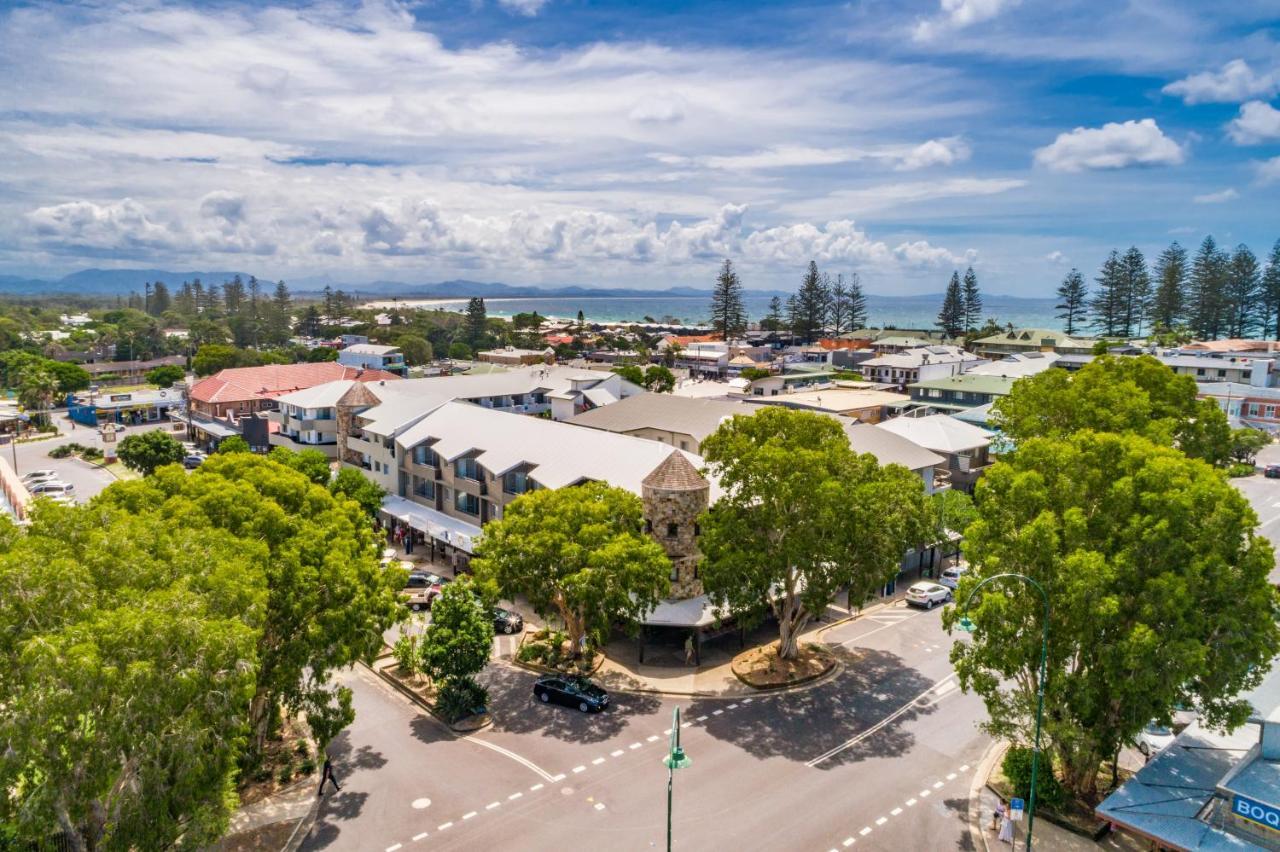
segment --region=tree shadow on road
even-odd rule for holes
[[[758,697],[751,705],[707,719],[703,726],[709,734],[738,746],[759,759],[778,757],[805,762],[812,761],[841,746],[847,746],[814,765],[823,770],[872,758],[898,757],[906,753],[914,743],[914,736],[905,727],[916,718],[933,713],[936,706],[927,698],[920,698],[934,683],[897,655],[883,650],[832,648],[843,669],[834,678],[810,689]],[[688,711],[690,716],[708,715],[724,706],[722,701],[696,700]]]
[[[340,775],[339,783],[344,773],[357,769],[378,769],[386,765],[387,761],[381,752],[373,750],[369,745],[363,745],[356,749],[352,749],[347,731],[342,731],[329,746],[327,751],[335,767],[335,772]]]
[[[494,730],[519,734],[537,734],[565,741],[591,743],[607,741],[621,733],[628,725],[632,716],[653,714],[661,706],[660,698],[651,695],[610,693],[613,706],[601,713],[582,713],[572,708],[542,704],[533,696],[532,685],[536,675],[511,666],[491,665],[482,678],[490,693],[489,707]]]
[[[328,795],[322,804],[317,822],[312,828],[303,844],[304,849],[321,849],[326,848],[338,840],[342,832],[341,827],[335,823],[354,819],[360,815],[369,796],[367,792],[343,791],[336,794]]]
[[[956,818],[960,832],[959,838],[956,842],[956,848],[965,852],[973,852],[976,848],[969,830],[969,824],[968,820],[970,803],[970,799],[966,797],[956,797],[943,800],[943,804],[947,811]]]

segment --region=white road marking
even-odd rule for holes
[[[428,836],[428,832],[423,832],[415,836],[411,839],[416,842],[422,840]]]
[[[727,709],[732,710],[737,709],[739,705],[736,703],[732,703],[734,704],[729,705]]]
[[[873,829],[869,826],[862,829],[859,833],[861,836],[865,836],[871,833]]]
[[[611,752],[611,756],[617,758],[615,757],[621,756],[625,752],[621,749]]]
[[[672,733],[672,729],[666,729],[663,733],[663,734],[668,736]]]
[[[953,772],[954,773],[950,773],[946,776],[946,780],[949,781],[954,780],[957,776],[957,774]]]
[[[964,772],[968,771],[969,767],[968,763],[963,765],[959,767],[959,772],[963,773]]]
[[[402,848],[402,844],[398,843],[393,845],[386,848],[386,852],[394,852]]]
[[[888,821],[887,817],[881,817],[875,820],[875,824],[878,826],[884,825]]]
[[[717,709],[713,711],[712,715],[721,715],[724,711],[721,709]]]
[[[954,672],[936,683],[926,690],[906,703],[877,723],[866,729],[847,741],[831,749],[806,763],[806,767],[814,767],[863,741],[911,710],[916,706],[916,702],[925,697],[935,689],[956,677]]]
[[[659,739],[658,735],[652,735],[646,738],[648,742],[653,742]]]
[[[552,782],[558,782],[562,780],[566,777],[564,773],[561,773],[548,779]]]
[[[491,810],[499,807],[501,803],[496,801],[486,805],[486,810]]]
[[[903,812],[903,810],[900,806],[891,810],[890,815],[895,817]]]
[[[681,724],[681,728],[687,728],[691,726],[693,724],[690,722],[684,722],[682,723]]]
[[[909,798],[906,802],[907,807],[913,807],[917,802],[917,798]]]
[[[642,747],[642,743],[636,742],[629,745],[629,749],[635,750]]]
[[[410,805],[415,809],[424,809],[430,806],[431,802],[430,798],[420,798],[413,801]]]
[[[920,791],[919,795],[922,799],[928,797],[931,793],[931,791],[927,789],[923,789],[925,790]]]
[[[477,816],[477,812],[473,811],[463,815],[462,820],[468,820]]]
[[[938,789],[942,787],[943,786],[943,782],[942,781],[938,781],[933,784],[933,788]]]
[[[707,715],[703,715],[698,717],[697,717],[695,721],[700,722],[706,721],[708,717]]]
[[[535,792],[543,788],[545,786],[541,783],[533,785],[529,788],[531,792]]]
[[[753,698],[747,697],[749,698],[744,698],[742,701],[743,704],[748,704],[753,702]]]
[[[439,825],[437,829],[439,831],[445,831],[453,825],[453,822],[446,822],[446,823]]]
[[[581,765],[571,769],[574,774],[580,773],[585,771],[586,766]]]
[[[593,760],[591,764],[596,765],[603,764],[607,758],[601,757]]]
[[[852,845],[857,841],[852,837],[847,837],[842,843],[843,847],[848,847]]]
[[[512,794],[507,797],[509,801],[518,799],[523,796],[523,792],[517,792]]]
[[[605,804],[601,802],[597,802],[594,807],[597,811],[601,811],[605,809]]]
[[[465,737],[464,740],[486,748],[501,754],[525,766],[541,776],[544,779],[550,781],[554,780],[549,773],[539,767],[531,761],[509,750],[497,745],[475,737]]]
[[[880,627],[854,637],[841,643],[842,646],[864,639],[879,632],[892,628],[906,621],[924,614],[927,610],[922,610],[919,612],[913,613],[905,617],[897,619]]]

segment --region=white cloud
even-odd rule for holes
[[[1021,0],[940,0],[940,10],[936,16],[918,21],[913,31],[914,38],[918,41],[930,41],[942,35],[994,18],[1006,9],[1017,5]]]
[[[818,166],[867,161],[890,164],[897,171],[917,170],[933,166],[947,166],[967,160],[972,152],[962,137],[953,136],[929,140],[916,145],[886,145],[873,148],[841,147],[824,148],[802,145],[782,145],[741,154],[717,155],[695,158],[655,156],[671,164],[699,164],[710,168],[736,171]]]
[[[862,216],[921,202],[955,198],[971,198],[998,195],[1028,186],[1028,181],[1011,178],[981,178],[965,177],[934,181],[915,181],[873,185],[856,189],[838,190],[817,198],[806,199],[781,205],[780,211],[791,215],[809,217],[838,217],[856,214]]]
[[[1256,162],[1255,165],[1259,182],[1264,184],[1268,184],[1276,181],[1280,181],[1280,155],[1263,161]]]
[[[669,94],[662,96],[647,96],[640,100],[631,110],[628,115],[631,120],[643,124],[672,124],[683,120],[685,113],[685,105],[682,98],[677,95]]]
[[[90,249],[118,249],[126,251],[141,249],[169,249],[180,245],[182,241],[177,229],[158,221],[152,211],[129,197],[113,203],[101,205],[86,201],[71,202],[39,208],[30,212],[27,218],[36,235],[42,240],[57,246]]]
[[[968,159],[972,151],[963,139],[955,136],[930,140],[911,149],[903,155],[895,168],[901,171],[915,170],[937,165],[948,166]]]
[[[1194,196],[1194,202],[1200,204],[1211,204],[1222,203],[1233,200],[1239,197],[1239,193],[1233,188],[1227,188],[1220,191]]]
[[[1058,250],[1054,250],[1045,255],[1045,259],[1051,263],[1056,265],[1065,264],[1068,260],[1067,256],[1062,252]]]
[[[550,0],[498,0],[500,6],[512,12],[522,15],[530,17],[536,16],[539,12]]]
[[[1268,98],[1280,90],[1280,69],[1258,74],[1242,59],[1235,59],[1225,64],[1220,70],[1201,72],[1169,84],[1162,89],[1164,93],[1181,97],[1187,105],[1207,103],[1237,103],[1253,98]]]
[[[1181,147],[1163,133],[1152,118],[1120,123],[1108,123],[1099,128],[1078,127],[1068,133],[1062,133],[1049,145],[1035,151],[1035,163],[1054,171],[1077,172],[1087,170],[1124,168],[1132,166],[1178,165],[1184,161],[1184,153]]]
[[[1227,125],[1228,133],[1237,144],[1248,145],[1280,140],[1280,111],[1261,101],[1251,101],[1242,105],[1239,115]]]

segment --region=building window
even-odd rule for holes
[[[667,538],[677,538],[679,530],[678,524],[674,523],[667,523]]]
[[[1224,369],[1219,369],[1218,372],[1218,377],[1221,378],[1225,378],[1227,373],[1228,372]]]
[[[1275,415],[1275,405],[1268,405],[1264,407],[1264,417],[1268,419],[1274,419]]]
[[[678,573],[678,569],[675,563],[673,561],[670,576],[670,581],[675,582],[679,580]]]
[[[466,458],[455,461],[455,475],[459,477],[479,481],[478,465],[475,459],[471,458]]]
[[[472,515],[479,515],[480,511],[480,500],[478,496],[461,491],[457,491],[455,495],[455,507],[460,511]]]
[[[652,521],[646,518],[645,523],[645,532],[650,534],[653,532],[653,528]]]
[[[425,445],[414,446],[413,453],[414,462],[420,465],[430,466],[434,466],[438,464],[438,457],[434,450]]]
[[[1259,416],[1260,411],[1260,407],[1258,403],[1249,403],[1249,407],[1248,409],[1250,417],[1255,417]]]
[[[434,500],[435,496],[435,482],[430,480],[417,479],[414,489],[415,496],[430,500]]]
[[[505,493],[512,494],[521,494],[528,490],[528,476],[527,472],[521,471],[512,471],[504,475],[503,480],[503,489]]]

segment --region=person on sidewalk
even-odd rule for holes
[[[996,832],[1000,829],[1002,820],[1006,813],[1006,806],[1002,798],[997,797],[997,803],[992,814],[991,831]]]
[[[694,640],[693,635],[691,632],[685,641],[685,661],[686,665],[694,665]]]
[[[330,758],[326,755],[322,771],[322,777],[317,795],[318,797],[323,795],[326,782],[331,782],[336,791],[340,791],[340,787],[335,776]]]
[[[1007,810],[1002,817],[998,838],[999,842],[1013,844],[1013,823]]]

